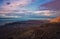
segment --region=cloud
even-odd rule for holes
[[[54,14],[54,16],[60,16],[60,0],[52,0],[54,1],[41,5],[46,8],[44,9],[46,10],[50,10],[55,11]]]
[[[51,2],[41,5],[44,6],[47,8],[51,10],[60,10],[60,0],[53,0],[55,1]]]
[[[0,13],[9,13],[13,12],[13,11],[18,9],[19,7],[23,7],[29,4],[30,2],[30,0],[10,0],[8,1],[4,0],[4,3],[2,4],[0,8],[1,8],[0,11]]]
[[[0,18],[21,18],[21,16],[13,15],[12,15],[0,14]]]
[[[37,15],[48,16],[52,16],[56,14],[56,11],[48,10],[42,10],[40,11],[36,11],[33,13]]]
[[[34,18],[47,17],[51,17],[59,15],[57,13],[57,12],[60,13],[57,11],[46,10],[36,11],[31,11],[25,10],[27,11],[21,11],[17,13],[12,13],[0,14],[0,18],[1,17],[5,18],[3,17],[8,18]]]

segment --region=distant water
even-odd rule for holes
[[[50,18],[0,18],[0,25],[2,25],[6,23],[17,22],[18,21],[22,21],[33,20],[46,20]]]
[[[10,23],[20,21],[25,21],[23,19],[17,18],[0,18],[0,25],[7,24],[5,23]]]

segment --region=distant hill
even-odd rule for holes
[[[56,18],[50,20],[50,22],[60,22],[60,17],[56,17]]]

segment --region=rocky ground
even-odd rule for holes
[[[43,22],[40,21],[38,25],[37,21],[32,22],[30,21],[28,22],[21,22],[23,23],[18,22],[6,24],[0,27],[0,39],[60,39],[60,22],[51,23],[47,23]],[[26,27],[23,27],[23,28],[19,26],[24,26],[25,24]],[[27,27],[27,26],[28,26],[29,27]]]

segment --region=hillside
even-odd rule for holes
[[[50,20],[50,22],[60,22],[60,17],[56,17],[56,18]]]
[[[60,22],[57,23],[45,23],[45,21],[44,22],[43,21],[38,21],[39,24],[37,24],[37,21],[27,21],[27,22],[15,22],[15,23],[9,23],[9,24],[7,24],[0,27],[0,39],[60,39]],[[25,27],[24,28],[20,27],[22,25],[24,26],[25,25],[25,26],[28,26],[27,28]],[[31,25],[31,26],[30,25]],[[30,27],[29,26],[30,26]]]

